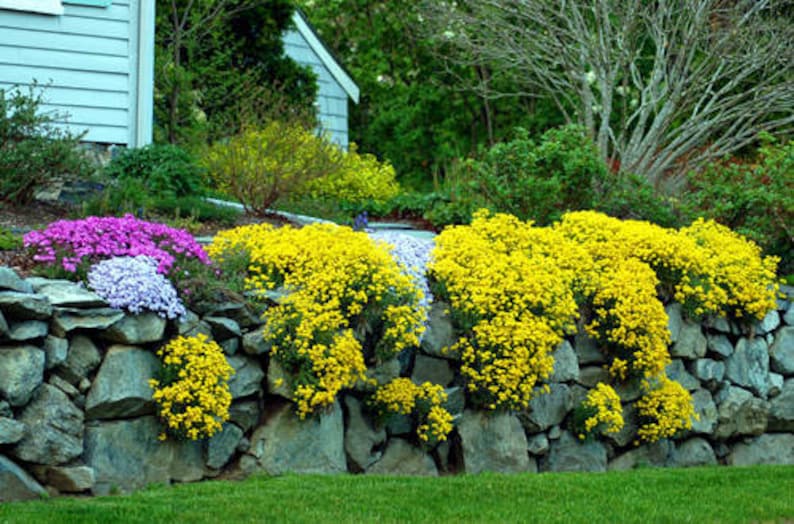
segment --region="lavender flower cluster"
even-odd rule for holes
[[[377,241],[382,241],[393,247],[392,254],[405,274],[409,275],[423,293],[424,297],[420,303],[423,308],[428,309],[433,300],[426,276],[427,268],[430,258],[430,254],[434,246],[434,241],[429,239],[422,239],[401,233],[388,231],[369,232],[370,237]]]
[[[157,260],[157,271],[162,274],[168,274],[179,259],[194,258],[207,265],[211,263],[209,257],[203,249],[187,231],[138,219],[129,214],[122,217],[90,217],[79,220],[61,220],[51,223],[44,230],[28,232],[24,237],[24,246],[33,250],[33,260],[49,266],[59,265],[67,272],[74,273],[86,264],[116,256],[147,256]]]
[[[167,278],[158,272],[158,261],[145,255],[135,257],[116,257],[96,263],[88,272],[88,285],[113,308],[122,309],[135,314],[147,311],[155,312],[163,318],[172,319],[183,317],[187,311],[178,296],[175,288]]]

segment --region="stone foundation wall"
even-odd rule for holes
[[[450,439],[431,449],[419,447],[408,419],[397,417],[379,426],[360,392],[346,392],[327,413],[302,421],[296,417],[285,386],[276,387],[283,373],[269,358],[261,333],[261,321],[240,304],[217,304],[189,314],[183,322],[168,322],[153,314],[128,315],[108,307],[99,297],[72,283],[34,278],[22,280],[8,268],[0,268],[0,501],[32,498],[44,493],[105,493],[137,489],[152,483],[189,482],[218,477],[238,477],[255,472],[342,473],[433,475],[467,472],[598,471],[646,466],[743,465],[769,463],[794,464],[794,305],[785,299],[761,322],[746,332],[723,319],[698,325],[682,318],[678,305],[668,305],[673,359],[667,374],[691,391],[700,418],[690,431],[676,439],[636,446],[636,387],[626,386],[618,391],[624,402],[625,427],[619,434],[581,443],[570,431],[572,412],[592,386],[605,379],[604,358],[587,336],[572,337],[558,348],[549,393],[536,397],[522,413],[486,413],[467,408],[458,365],[440,350],[452,341],[452,330],[441,303],[432,308],[429,330],[421,346],[374,370],[383,381],[400,375],[445,385],[449,398],[446,408],[457,417]],[[230,420],[215,437],[203,442],[159,442],[160,427],[148,384],[159,364],[153,351],[175,335],[205,333],[220,343],[236,373],[230,383],[233,399]]]

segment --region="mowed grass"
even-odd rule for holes
[[[0,522],[29,523],[136,522],[147,523],[330,522],[334,524],[368,522],[780,522],[794,522],[794,467],[715,468],[679,469],[649,469],[601,474],[478,475],[435,478],[417,478],[350,476],[310,476],[254,477],[241,482],[217,481],[167,487],[154,487],[133,494],[93,498],[58,498],[28,502],[0,504]]]

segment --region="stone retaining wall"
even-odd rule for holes
[[[286,386],[280,386],[281,369],[268,359],[259,319],[238,303],[218,304],[190,314],[182,323],[168,322],[153,314],[129,315],[110,308],[96,295],[70,282],[31,278],[23,281],[10,269],[0,267],[0,501],[30,498],[46,493],[105,493],[137,489],[152,483],[189,482],[208,478],[237,477],[260,471],[268,473],[345,473],[435,475],[465,472],[594,471],[650,466],[794,464],[794,305],[781,299],[777,308],[747,333],[723,319],[699,325],[683,319],[678,305],[668,305],[673,359],[667,374],[691,391],[700,418],[686,435],[652,444],[635,445],[637,425],[634,401],[640,389],[626,385],[620,392],[627,426],[618,434],[582,443],[569,431],[572,412],[591,386],[606,378],[603,356],[586,336],[573,337],[558,348],[548,394],[537,396],[523,413],[486,413],[467,409],[457,364],[440,350],[452,340],[452,331],[441,304],[434,305],[423,346],[375,369],[381,380],[400,375],[444,385],[448,393],[447,409],[456,416],[456,427],[449,440],[429,450],[418,446],[405,417],[378,426],[360,392],[346,392],[328,412],[301,422],[294,413]],[[233,399],[231,418],[220,433],[205,442],[162,442],[148,382],[159,365],[153,351],[176,334],[192,335],[203,332],[220,343],[236,373],[230,383]]]

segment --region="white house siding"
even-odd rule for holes
[[[329,133],[333,141],[346,148],[349,142],[348,133],[348,95],[331,73],[314,50],[308,44],[301,34],[294,29],[285,33],[283,40],[286,54],[299,64],[310,67],[318,77],[318,92],[317,107],[321,130]]]
[[[60,124],[76,132],[88,131],[83,140],[90,142],[131,145],[143,145],[147,133],[138,133],[138,108],[139,0],[114,0],[111,6],[98,7],[64,4],[64,15],[48,15],[0,9],[0,88],[6,89],[16,85],[30,85],[34,79],[43,89],[44,109],[68,115]]]

